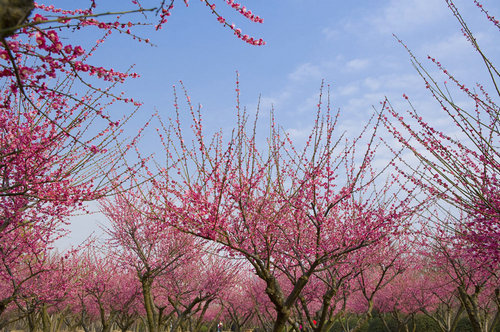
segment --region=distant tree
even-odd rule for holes
[[[430,268],[439,276],[445,287],[441,288],[441,291],[450,291],[460,303],[461,310],[466,313],[474,331],[488,331],[498,320],[499,288],[498,267],[493,268],[471,255],[467,248],[466,239],[456,236],[456,232],[443,225],[435,232],[429,232],[430,239],[427,247],[426,258],[430,264]],[[446,294],[438,294],[443,304],[449,306]]]
[[[202,248],[202,243],[190,235],[182,233],[166,224],[148,218],[148,206],[143,203],[135,196],[133,191],[116,195],[114,199],[102,200],[102,211],[110,221],[110,225],[107,231],[110,237],[110,244],[115,247],[114,259],[135,270],[139,282],[140,282],[146,316],[148,331],[153,332],[159,331],[164,321],[163,315],[167,313],[165,309],[170,306],[168,295],[160,291],[158,283],[160,278],[167,275],[175,275],[176,270],[189,266],[189,262],[198,257],[198,253]]]

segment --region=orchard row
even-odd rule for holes
[[[142,218],[131,218],[125,221],[113,218],[113,225],[110,230],[112,241],[108,246],[89,244],[84,249],[63,255],[51,254],[27,256],[17,265],[14,283],[19,285],[15,300],[2,311],[2,327],[9,329],[56,331],[64,330],[107,331],[115,330],[150,331],[151,327],[161,331],[194,331],[213,330],[222,321],[225,330],[245,331],[251,329],[262,331],[271,331],[276,319],[276,307],[271,300],[267,284],[256,275],[248,263],[230,258],[227,252],[195,237],[157,224],[137,221]],[[363,248],[317,269],[310,277],[297,300],[291,307],[287,325],[288,331],[305,329],[323,331],[341,327],[343,331],[365,331],[374,318],[380,318],[390,331],[412,330],[418,316],[427,316],[435,331],[454,331],[472,310],[483,331],[492,331],[496,323],[498,329],[498,279],[494,273],[476,262],[463,260],[461,253],[441,239],[430,240],[424,247],[420,242],[409,245],[410,239],[393,238],[391,242]],[[290,294],[296,286],[300,269],[289,265],[285,271],[283,265],[273,273],[281,293]],[[12,293],[12,285],[2,284],[0,291],[3,299]],[[118,206],[122,210],[129,210],[127,206]]]

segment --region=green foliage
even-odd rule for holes
[[[370,320],[369,325],[368,332],[386,332],[382,319],[379,317],[377,316]],[[392,319],[391,318],[389,323],[393,323]],[[392,324],[388,325],[391,326],[391,325]]]
[[[344,318],[342,321],[337,321],[335,322],[330,330],[330,332],[342,332],[344,331],[342,322],[346,322]],[[356,326],[358,319],[355,317],[350,316],[352,317],[347,318],[348,320],[348,326],[352,328],[352,327]],[[360,329],[359,331],[362,332],[369,332],[369,322],[366,322]]]
[[[428,316],[421,314],[417,314],[414,319],[416,326],[416,331],[441,332],[438,324]]]
[[[466,316],[463,316],[459,321],[457,325],[456,332],[473,332],[472,327],[469,320]]]
[[[416,325],[415,332],[440,332],[439,326],[430,318],[422,314],[420,314],[415,316],[414,321],[409,321],[410,329],[411,331],[414,323]],[[383,321],[379,315],[376,315],[363,326],[360,331],[363,332],[386,332],[388,331],[384,325]],[[390,331],[398,331],[398,325],[392,316],[386,314],[384,317]],[[340,322],[336,322],[329,332],[343,332],[342,324]],[[351,327],[355,325],[357,319],[353,318],[350,318],[349,324]],[[470,328],[470,324],[466,318],[464,324],[467,324]],[[470,330],[463,330],[459,331],[457,328],[457,332],[467,332]]]
[[[468,316],[463,316],[459,321],[457,325],[456,332],[473,332],[472,327],[468,318],[466,317]],[[490,331],[495,332],[500,332],[500,320],[495,326],[492,330],[491,328]]]

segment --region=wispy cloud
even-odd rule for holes
[[[336,90],[337,93],[342,96],[349,96],[359,92],[360,91],[359,84],[355,83],[349,83],[349,84],[342,86],[338,87]]]
[[[351,70],[362,70],[368,68],[370,64],[371,63],[369,59],[355,59],[348,61],[346,64],[346,68],[350,69]]]
[[[287,76],[293,81],[300,81],[314,79],[320,79],[321,77],[321,71],[320,66],[309,63],[305,63],[300,65],[291,73]]]
[[[420,27],[439,22],[439,20],[449,14],[443,1],[429,0],[391,0],[388,5],[368,19],[372,27],[383,33],[400,33],[408,31],[410,29],[419,29]]]
[[[322,29],[322,33],[327,40],[330,40],[335,38],[339,36],[340,35],[340,31],[338,29],[329,27],[326,27]]]

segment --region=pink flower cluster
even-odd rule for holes
[[[261,38],[257,39],[246,34],[242,33],[241,29],[236,28],[235,24],[228,24],[225,18],[220,15],[216,10],[216,6],[207,0],[201,0],[206,6],[210,8],[211,12],[217,17],[217,21],[227,27],[233,30],[235,36],[240,39],[249,44],[257,46],[265,45],[265,41]],[[263,19],[258,16],[254,14],[244,6],[231,0],[226,0],[227,4],[236,10],[242,15],[251,21],[257,23],[263,23]]]
[[[230,6],[236,10],[241,14],[250,20],[257,23],[263,23],[263,19],[260,17],[252,13],[252,11],[247,9],[246,7],[241,5],[241,4],[234,2],[234,0],[226,0],[226,3]]]

